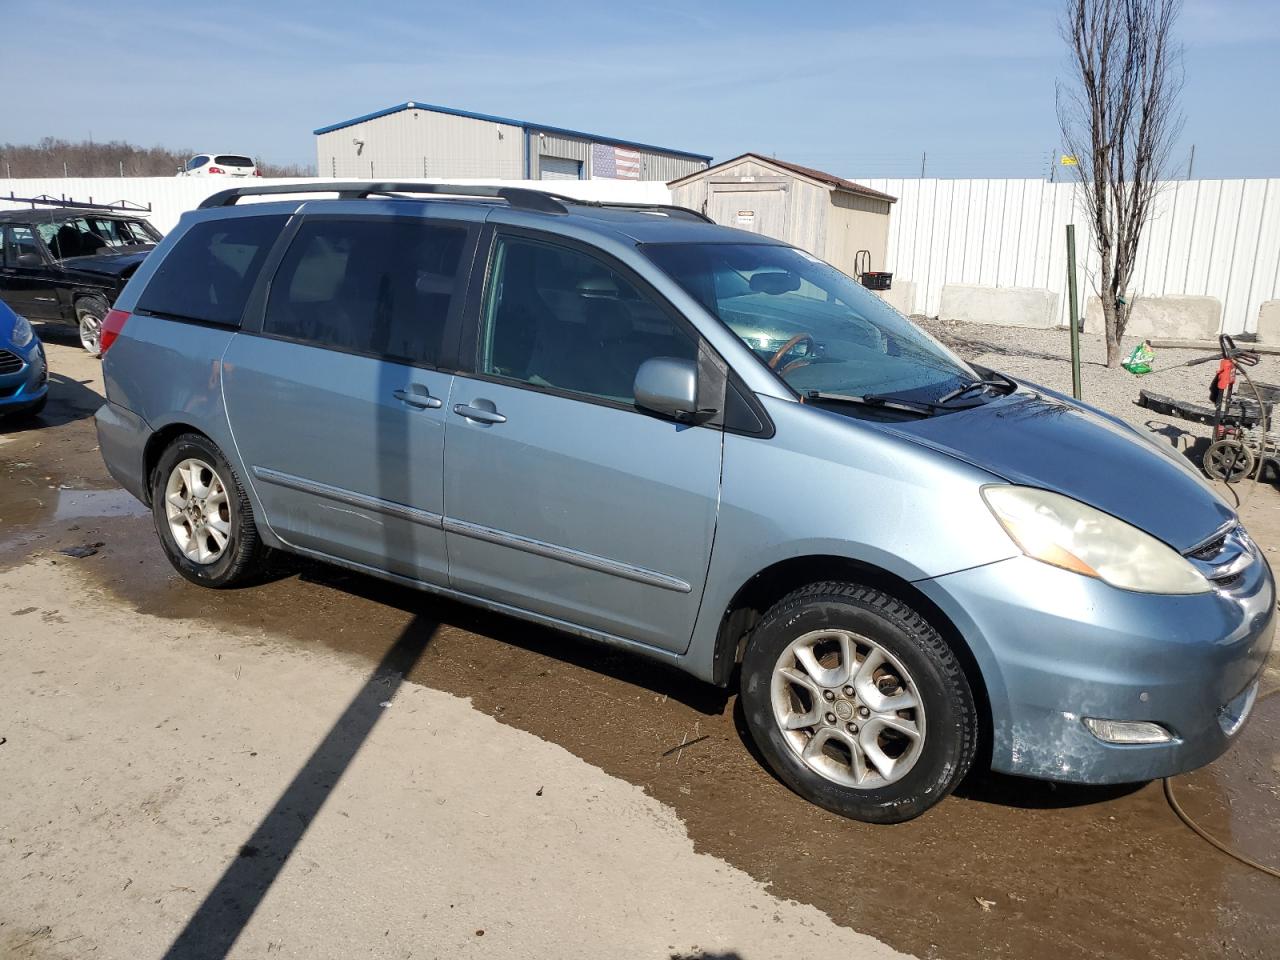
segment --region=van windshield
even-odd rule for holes
[[[793,389],[804,396],[813,392],[857,396],[873,395],[929,403],[976,379],[974,371],[951,351],[848,276],[807,253],[788,246],[756,243],[647,244],[643,249],[649,258],[741,339]]]

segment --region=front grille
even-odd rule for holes
[[[0,375],[14,373],[21,369],[23,365],[23,361],[20,357],[8,350],[0,350]]]
[[[1211,561],[1217,557],[1224,547],[1230,533],[1234,532],[1234,527],[1219,536],[1188,553],[1188,557],[1206,561]]]

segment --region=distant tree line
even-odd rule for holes
[[[0,177],[16,178],[148,176],[171,176],[177,173],[196,152],[189,150],[177,150],[159,146],[147,148],[121,141],[72,141],[46,136],[35,144],[0,143]],[[258,167],[264,177],[298,177],[314,175],[313,167],[302,164],[273,164],[256,159]]]

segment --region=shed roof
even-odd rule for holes
[[[630,147],[657,153],[670,154],[709,163],[713,157],[680,150],[606,136],[518,119],[463,110],[417,101],[407,101],[383,109],[316,129],[312,133],[319,135],[331,132],[363,122],[409,109],[418,109],[523,128],[527,130],[579,138],[608,145]]]
[[[706,175],[749,158],[765,164],[774,166],[835,188],[859,195],[895,203],[898,198],[823,171],[756,153],[746,153],[703,170],[672,181],[672,185]]]

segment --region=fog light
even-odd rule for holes
[[[1109,743],[1126,744],[1145,744],[1170,742],[1174,739],[1169,732],[1157,723],[1142,721],[1123,721],[1086,717],[1083,724],[1098,738]]]

